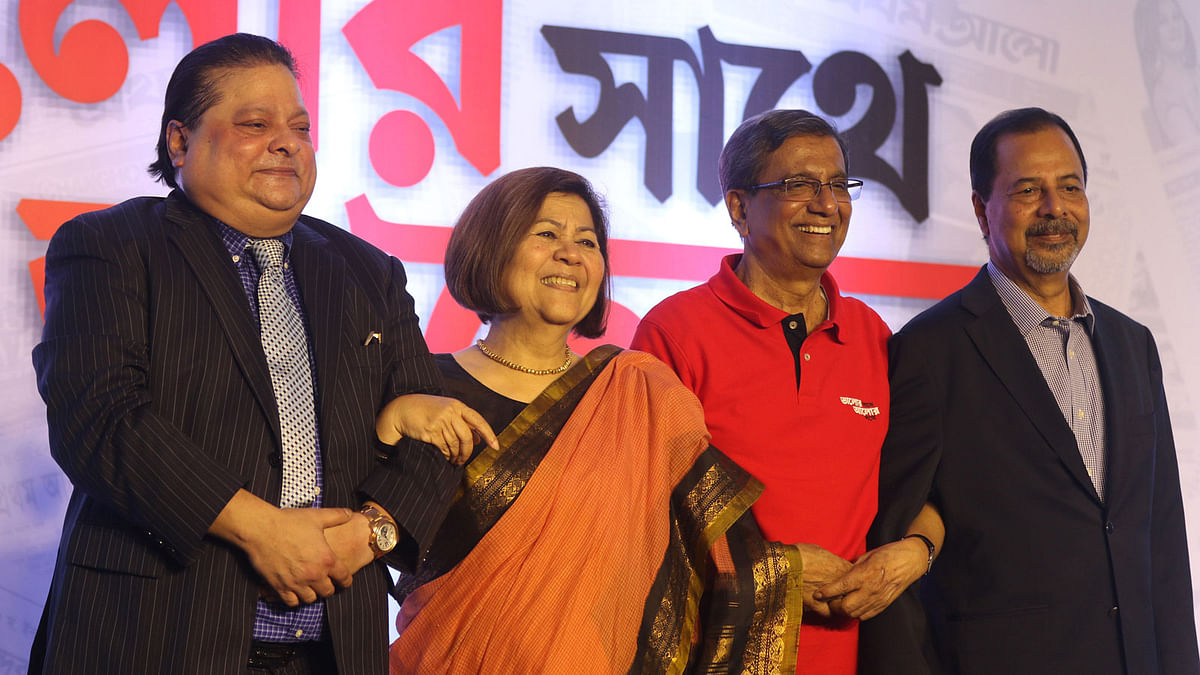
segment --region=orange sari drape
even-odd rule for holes
[[[548,389],[501,434],[501,451],[483,453],[469,465],[459,506],[483,524],[481,537],[457,564],[408,594],[396,622],[400,635],[390,650],[392,673],[564,673],[681,672],[705,659],[715,663],[729,660],[731,651],[756,654],[744,668],[753,672],[785,672],[795,651],[795,632],[799,625],[799,562],[792,552],[744,534],[748,508],[761,491],[760,484],[710,448],[700,404],[667,367],[646,354],[599,347]],[[528,474],[501,469],[507,454],[538,440],[540,419],[552,414],[555,401],[584,391],[556,435],[543,439],[547,448]],[[775,591],[764,606],[739,618],[747,626],[724,626],[716,614],[700,618],[700,596],[717,588],[728,597],[764,595],[758,584]],[[738,522],[744,523],[733,546],[725,537]],[[701,628],[716,629],[712,639],[700,635]],[[746,555],[740,577],[732,571]]]

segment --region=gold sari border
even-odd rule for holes
[[[623,349],[613,345],[602,345],[593,349],[565,373],[553,382],[536,398],[525,407],[518,415],[498,436],[498,449],[487,447],[472,461],[466,466],[464,481],[466,487],[473,487],[478,480],[489,472],[495,463],[513,443],[527,432],[529,428],[576,386],[598,369],[603,367],[611,357]]]
[[[705,624],[700,615],[702,596],[715,578],[709,555],[717,541],[727,536],[761,494],[763,487],[760,482],[710,445],[696,460],[696,466],[683,477],[673,492],[672,522],[671,535],[656,580],[648,594],[639,635],[639,650],[628,673],[655,673],[680,674],[696,668],[697,655],[693,653],[693,641],[697,630],[702,628],[707,632],[716,627]],[[696,523],[695,529],[684,526],[684,521]],[[702,652],[707,652],[705,644],[694,645]],[[727,648],[717,659],[727,658]]]
[[[782,545],[784,555],[789,564],[786,607],[787,617],[783,638],[784,642],[784,657],[779,667],[779,673],[796,673],[797,663],[798,639],[802,620],[803,608],[802,580],[803,570],[803,559],[796,545]]]
[[[700,604],[704,590],[705,582],[701,575],[694,570],[689,579],[689,591],[685,602],[686,612],[681,629],[680,638],[676,654],[665,671],[666,675],[681,675],[686,672],[691,658],[683,658],[690,655],[693,638],[696,631],[700,612]]]
[[[528,404],[499,435],[500,450],[485,448],[468,464],[453,503],[417,571],[400,577],[393,590],[393,595],[400,602],[422,585],[448,572],[466,557],[520,495],[576,406],[605,367],[622,349],[611,345],[596,348],[548,386],[535,400]]]
[[[727,531],[745,512],[749,511],[754,502],[760,497],[764,488],[763,484],[751,475],[749,480],[729,501],[719,513],[702,531],[701,536],[705,551],[710,549],[715,541]]]

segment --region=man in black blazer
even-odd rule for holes
[[[460,473],[425,441],[443,433],[469,443],[474,414],[433,395],[442,384],[421,336],[401,263],[333,225],[301,215],[315,184],[315,159],[290,53],[270,39],[238,34],[203,45],[182,59],[168,87],[154,173],[175,190],[166,198],[140,198],[66,222],[48,245],[45,336],[33,353],[40,393],[47,402],[51,452],[74,484],[47,607],[31,659],[31,669],[49,672],[160,673],[232,673],[286,667],[317,672],[386,673],[388,572],[378,557],[412,569],[443,518]],[[376,413],[395,398],[438,417],[385,421],[380,432],[406,441],[391,449],[376,445]],[[276,295],[263,295],[267,264],[258,264],[252,248],[272,239],[283,255]],[[286,349],[272,332],[281,320],[291,321]]]
[[[882,452],[880,512],[871,534],[872,546],[897,538],[926,502],[936,508],[945,526],[944,544],[917,597],[915,586],[882,615],[863,625],[862,672],[1153,674],[1199,673],[1186,535],[1176,457],[1157,351],[1149,329],[1085,294],[1068,270],[1086,241],[1089,223],[1085,160],[1075,135],[1059,116],[1033,108],[1004,112],[981,129],[970,150],[973,204],[991,259],[971,283],[909,322],[891,341],[892,424]]]

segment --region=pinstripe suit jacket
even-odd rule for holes
[[[205,534],[219,512],[240,487],[277,504],[281,487],[279,418],[256,324],[233,264],[209,219],[177,191],[166,198],[138,198],[64,223],[49,244],[46,269],[46,319],[43,340],[32,353],[40,391],[47,404],[51,453],[74,484],[42,629],[46,672],[219,673],[244,672],[252,635],[258,578],[242,551]],[[442,520],[459,475],[429,446],[413,444],[382,460],[375,451],[374,418],[383,403],[400,394],[440,390],[440,378],[421,336],[401,263],[337,227],[303,215],[296,225],[291,260],[308,319],[315,364],[326,505],[356,507],[368,496],[389,510],[409,536],[393,557],[413,566]],[[341,673],[386,673],[388,575],[382,562],[361,569],[352,586],[327,600],[327,617]],[[383,339],[364,346],[364,337],[377,330]]]

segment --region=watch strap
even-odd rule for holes
[[[917,533],[912,533],[902,536],[901,540],[912,538],[920,539],[926,546],[928,550],[927,568],[924,574],[927,575],[931,569],[935,556],[936,548],[932,541],[925,535]]]

